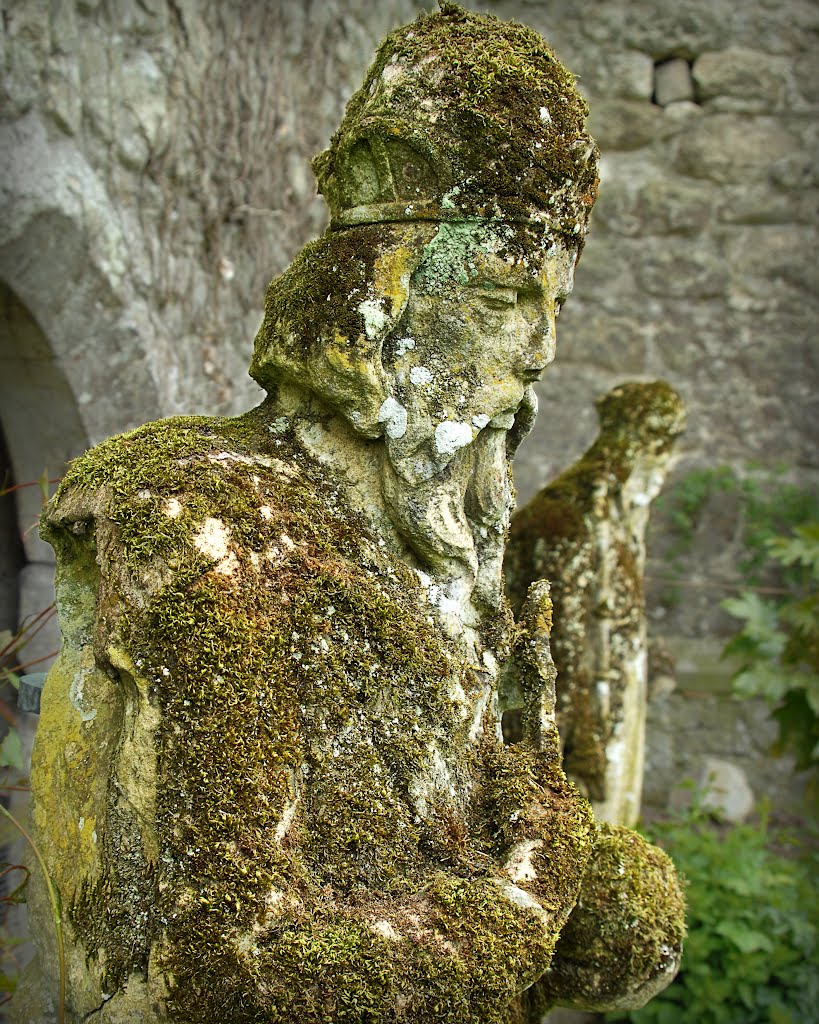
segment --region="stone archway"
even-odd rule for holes
[[[0,498],[0,627],[13,631],[43,613],[53,602],[54,563],[52,549],[39,538],[36,525],[44,496],[38,482],[43,475],[53,480],[62,475],[66,461],[89,446],[73,392],[47,338],[34,316],[7,284],[0,280],[0,479],[15,489]],[[13,661],[34,672],[47,669],[61,642],[56,616],[46,617]],[[29,763],[37,718],[19,711],[16,724],[22,744],[24,763]],[[25,908],[16,907],[6,914],[3,924],[9,935],[21,941],[29,936]],[[22,821],[28,814],[28,794],[18,791],[7,795],[11,811]],[[3,849],[3,859],[15,864],[25,859],[25,844],[20,840]],[[17,964],[24,965],[33,953],[28,942],[17,948]]]
[[[18,574],[25,561],[17,518],[14,493],[11,488],[14,484],[14,476],[2,427],[0,422],[0,633],[5,630],[13,631],[17,625],[18,607]]]
[[[17,487],[39,479],[46,469],[51,479],[61,476],[65,461],[105,437],[164,413],[159,391],[163,379],[152,358],[155,335],[143,301],[135,294],[128,238],[122,214],[74,141],[55,131],[35,109],[0,126],[0,270],[0,418]],[[43,501],[39,486],[24,486],[15,492],[18,525],[22,533],[26,562],[19,575],[19,618],[35,614],[53,600],[52,550],[38,538],[35,524]],[[56,626],[49,637],[43,633],[27,654],[38,658],[58,645]]]
[[[44,475],[53,480],[61,476],[66,461],[88,448],[88,441],[71,388],[48,340],[29,310],[8,286],[0,280],[0,418],[11,474],[17,487],[14,493],[14,515],[6,515],[2,529],[20,532],[22,562],[17,575],[17,593],[8,593],[8,600],[17,606],[17,624],[48,606],[53,599],[53,557],[50,547],[40,540],[35,526],[44,495],[37,483]],[[56,624],[51,624],[31,641],[25,660],[42,657],[54,650],[59,642]],[[14,549],[14,538],[4,537],[4,546]]]

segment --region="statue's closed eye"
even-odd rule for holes
[[[518,288],[495,285],[490,283],[477,287],[474,293],[483,305],[491,309],[502,309],[516,306],[518,299]]]

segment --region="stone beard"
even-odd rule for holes
[[[455,452],[440,469],[430,458],[401,455],[392,439],[386,438],[381,474],[381,491],[389,518],[416,557],[441,585],[437,606],[445,621],[448,612],[460,608],[466,625],[476,625],[477,616],[500,608],[503,598],[502,566],[507,529],[515,500],[511,476],[511,459],[522,435],[521,422],[532,423],[538,402],[531,387],[517,411],[501,414],[488,423],[469,444]]]

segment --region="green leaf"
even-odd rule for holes
[[[49,501],[49,476],[48,469],[46,466],[37,481],[41,494],[43,506]]]
[[[819,736],[819,718],[813,714],[803,691],[791,691],[786,696],[781,706],[771,714],[779,726],[779,736],[774,749],[776,753],[791,752],[795,757],[797,770],[804,770],[815,764],[814,752]]]
[[[12,727],[0,744],[0,767],[11,767],[24,772],[25,769],[22,747],[19,732]]]
[[[791,536],[771,538],[766,545],[771,555],[784,566],[800,565],[811,570],[814,578],[819,577],[819,523],[814,522],[795,527]]]
[[[9,669],[0,669],[0,682],[10,684],[14,689],[19,691],[20,681],[19,675]]]
[[[788,674],[778,665],[765,662],[760,662],[738,673],[734,678],[733,684],[735,692],[741,696],[758,696],[766,698],[770,703],[775,703],[781,700],[789,688]]]
[[[770,952],[774,946],[768,936],[762,932],[734,921],[728,920],[717,923],[715,930],[729,940],[744,954],[748,954],[760,951]]]

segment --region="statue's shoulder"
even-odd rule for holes
[[[231,534],[236,543],[254,546],[259,535],[274,521],[281,524],[283,534],[306,518],[319,521],[328,515],[333,488],[316,466],[299,451],[284,425],[269,422],[256,411],[239,418],[177,417],[152,423],[106,440],[72,462],[58,490],[41,517],[41,534],[60,552],[64,536],[98,538],[101,530],[117,539],[115,546],[130,562],[164,557],[207,545],[203,537]]]
[[[70,463],[56,493],[44,510],[41,521],[46,527],[56,527],[63,523],[113,514],[142,490],[159,487],[171,479],[176,487],[180,482],[180,459],[201,456],[212,447],[223,421],[214,418],[186,416],[166,419],[146,424],[136,429],[110,437],[87,451]]]
[[[147,500],[152,493],[166,493],[183,491],[194,485],[198,468],[203,462],[212,464],[235,448],[247,449],[250,445],[241,441],[241,432],[234,427],[242,421],[202,416],[180,416],[149,423],[138,428],[106,439],[71,462],[55,495],[44,511],[41,521],[47,528],[84,519],[109,517],[118,518],[133,502]]]

